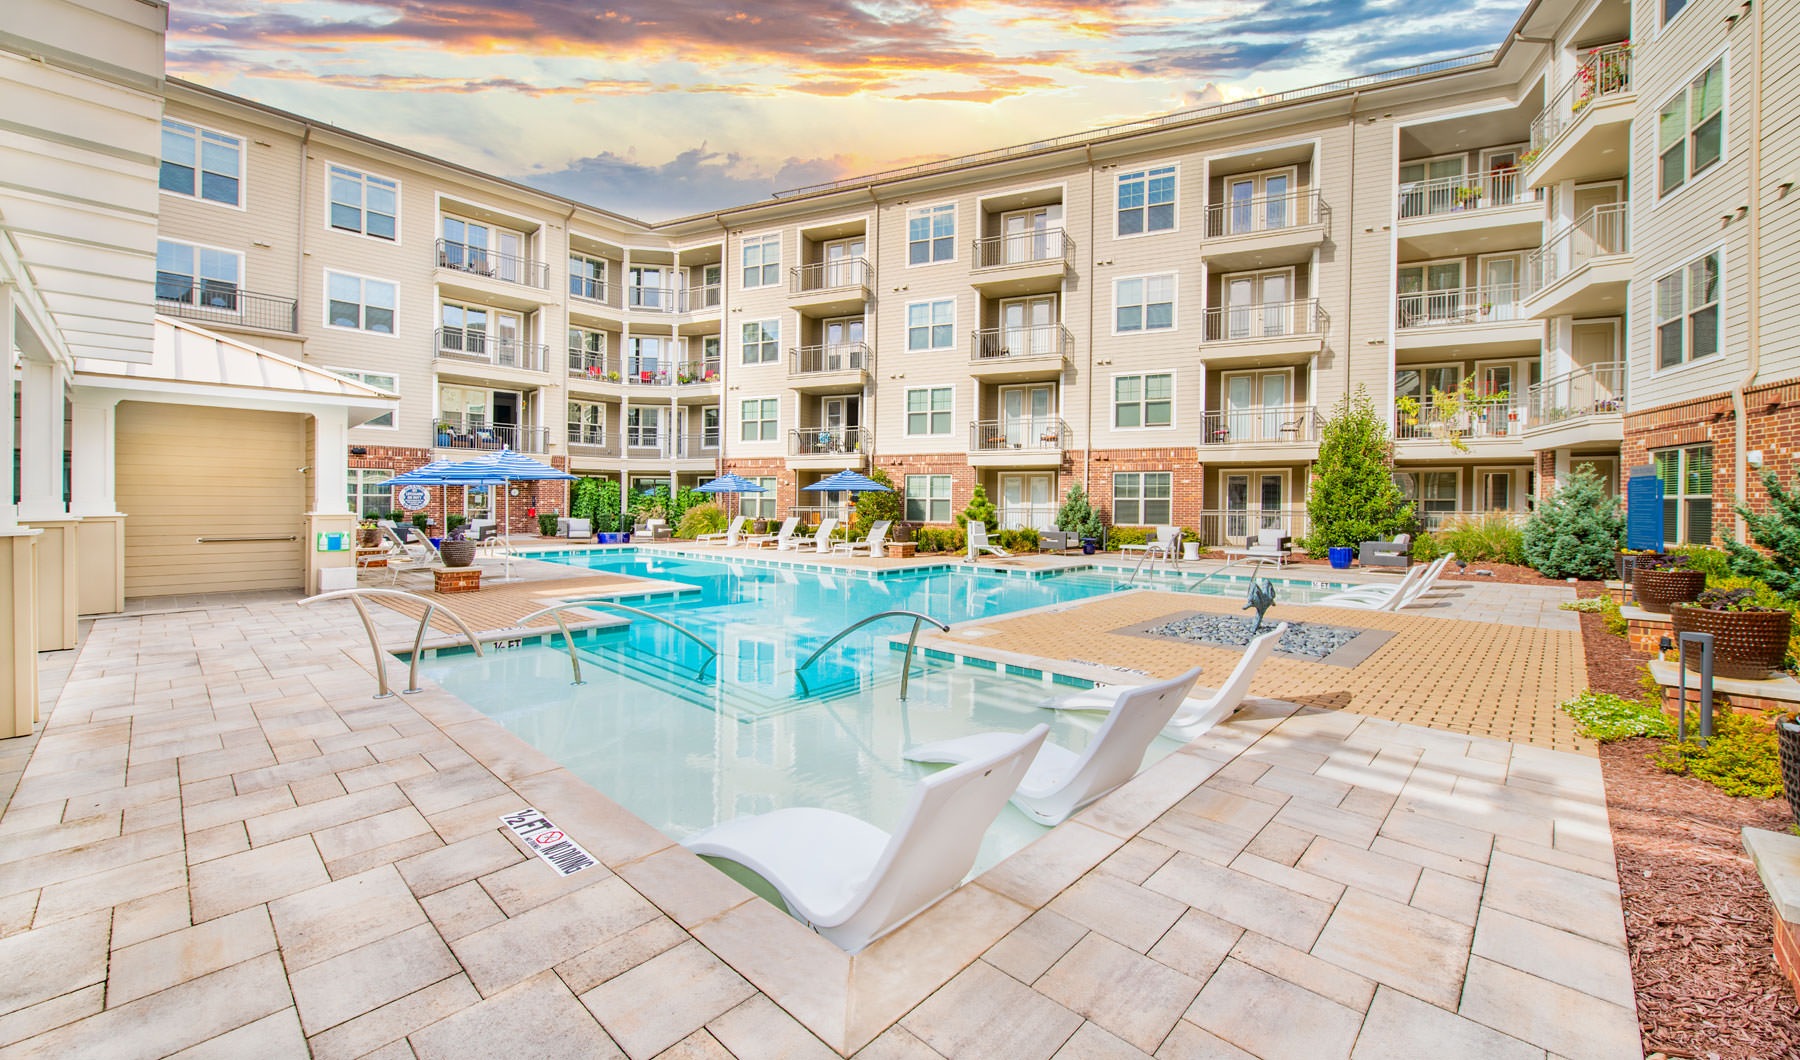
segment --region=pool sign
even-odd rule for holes
[[[526,808],[501,817],[502,821],[541,859],[564,877],[598,863],[594,858],[534,808]]]
[[[418,511],[428,506],[430,498],[429,491],[424,485],[408,485],[400,488],[397,494],[398,503],[407,511]]]

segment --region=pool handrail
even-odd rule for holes
[[[361,596],[387,596],[403,598],[425,604],[425,609],[419,621],[410,657],[408,675],[409,686],[402,691],[409,694],[419,692],[418,669],[425,633],[434,612],[441,610],[459,627],[478,656],[484,655],[480,640],[463,619],[441,603],[415,593],[395,589],[361,587],[321,593],[298,601],[298,606],[308,606],[315,603],[348,598],[358,612],[370,641],[378,690],[375,699],[393,696],[386,677],[382,648],[373,622]]]
[[[806,684],[802,672],[826,651],[851,632],[880,619],[888,617],[909,617],[914,619],[903,661],[900,690],[900,702],[906,702],[910,671],[910,665],[915,649],[917,637],[921,623],[930,622],[944,632],[950,632],[949,625],[928,615],[915,611],[896,609],[872,614],[846,627],[829,639],[796,668],[795,675],[801,683],[803,690],[810,694],[810,689]]]
[[[718,650],[692,631],[660,615],[605,598],[579,598],[565,600],[544,611],[555,611],[567,607],[607,607],[644,617],[672,629],[693,641],[709,653],[707,659],[698,667],[696,676],[701,675],[719,656]],[[567,636],[567,625],[563,626],[566,642],[569,646],[572,660],[575,660],[575,683],[581,684],[579,665],[574,652],[572,638]],[[520,620],[522,622],[545,612],[541,611]]]
[[[1181,587],[1179,591],[1186,592],[1194,592],[1201,585],[1213,577],[1226,571],[1240,562],[1248,561],[1252,564],[1250,573],[1253,581],[1262,566],[1273,561],[1267,558],[1240,556],[1233,558],[1220,567],[1206,574],[1191,584]]]

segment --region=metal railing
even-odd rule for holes
[[[1422,401],[1416,416],[1396,410],[1394,434],[1397,440],[1477,440],[1516,437],[1528,422],[1527,405],[1515,397],[1501,401],[1467,400],[1444,402]]]
[[[1421,501],[1416,499],[1411,502],[1421,529],[1425,532],[1436,532],[1454,524],[1467,522],[1476,523],[1486,520],[1503,520],[1514,525],[1522,525],[1528,520],[1530,513],[1521,511],[1479,511],[1458,509],[1444,506],[1445,502]]]
[[[434,428],[436,445],[440,448],[468,449],[490,451],[508,448],[521,452],[545,452],[548,432],[546,428],[504,424],[487,424],[479,418],[445,416],[439,418]]]
[[[436,244],[437,263],[439,267],[541,289],[548,288],[548,263],[522,256],[499,253],[488,248],[475,246],[447,239],[437,239]]]
[[[659,428],[634,427],[627,426],[624,431],[624,456],[628,458],[643,459],[652,459],[665,458],[669,455],[672,433]]]
[[[693,431],[678,435],[671,435],[673,443],[673,451],[670,455],[679,459],[715,459],[719,453],[721,433],[718,428]]]
[[[871,615],[852,624],[833,636],[796,668],[795,674],[806,694],[811,694],[803,675],[805,670],[826,651],[852,632],[880,619],[890,617],[904,617],[913,619],[902,666],[899,698],[902,703],[906,701],[911,665],[919,629],[923,623],[930,623],[944,632],[950,632],[949,625],[928,615],[908,610],[888,610]]]
[[[1060,506],[1055,503],[1029,503],[1007,504],[1003,502],[997,506],[997,522],[996,529],[1007,530],[1029,529],[1040,530],[1055,529],[1055,518]]]
[[[794,347],[789,348],[790,376],[798,376],[846,371],[865,371],[869,363],[869,348],[865,342],[852,342]]]
[[[1012,233],[980,238],[973,241],[974,253],[972,267],[976,269],[996,268],[1029,263],[1060,261],[1066,269],[1072,267],[1075,244],[1063,228],[1047,228],[1028,232]]]
[[[1396,327],[1402,329],[1441,327],[1525,320],[1520,307],[1522,289],[1519,283],[1509,283],[1401,293],[1397,296]]]
[[[1290,336],[1323,335],[1330,320],[1317,299],[1308,298],[1290,301],[1209,307],[1205,312],[1205,328],[1202,342],[1231,342]]]
[[[1573,125],[1581,113],[1598,98],[1627,94],[1632,91],[1632,50],[1630,44],[1616,44],[1593,49],[1583,59],[1574,76],[1562,86],[1533,120],[1530,129],[1530,145],[1533,154],[1540,151]]]
[[[1067,422],[1055,417],[1026,418],[973,421],[970,425],[970,453],[1013,451],[1060,451],[1069,447],[1070,431]]]
[[[549,346],[542,343],[532,343],[465,328],[443,327],[433,332],[437,358],[533,371],[544,371]]]
[[[666,361],[660,358],[632,358],[628,356],[623,361],[620,377],[614,381],[609,370],[607,379],[631,386],[648,386],[663,387],[718,382],[721,366],[720,359],[682,360]]]
[[[803,428],[789,430],[788,456],[842,454],[859,454],[867,452],[872,447],[872,433],[866,427],[841,427],[837,428]]]
[[[601,426],[573,423],[568,423],[567,428],[567,443],[571,449],[581,449],[584,455],[595,456],[617,456],[619,452],[619,440],[616,434],[609,436],[605,428]]]
[[[682,311],[687,312],[698,311],[720,307],[722,303],[722,283],[716,283],[698,285],[688,288],[682,292]]]
[[[1192,583],[1180,587],[1179,591],[1190,592],[1197,592],[1199,588],[1213,578],[1224,573],[1240,563],[1249,563],[1251,567],[1250,575],[1253,583],[1262,566],[1274,561],[1266,558],[1239,555],[1232,558],[1223,565],[1207,573]]]
[[[1073,342],[1072,331],[1061,323],[1051,323],[981,329],[974,331],[971,337],[971,363],[984,364],[1002,360],[1018,360],[1043,357],[1066,358]]]
[[[569,277],[570,283],[570,295],[578,299],[618,308],[620,303],[620,293],[618,285],[610,283],[603,279],[571,273]]]
[[[1266,195],[1209,204],[1206,209],[1206,238],[1219,238],[1275,231],[1330,222],[1330,209],[1316,189],[1272,195]]]
[[[1265,531],[1274,531],[1295,539],[1305,537],[1310,531],[1309,517],[1304,505],[1269,508],[1235,508],[1203,510],[1194,529],[1201,542],[1209,546],[1239,545]]]
[[[1449,177],[1433,178],[1401,185],[1398,190],[1398,215],[1401,219],[1476,211],[1542,200],[1542,190],[1526,190],[1517,167],[1511,167]]]
[[[792,267],[789,271],[790,295],[857,287],[868,288],[873,284],[873,267],[866,258],[858,257],[811,263]]]
[[[1629,202],[1618,202],[1594,207],[1571,224],[1546,240],[1543,246],[1529,254],[1526,259],[1527,298],[1599,258],[1630,253]]]
[[[609,373],[607,352],[604,348],[596,351],[577,346],[570,346],[567,351],[567,369],[570,376],[583,377],[596,380],[606,379]],[[616,370],[610,381],[618,381]]]
[[[1202,445],[1230,445],[1252,443],[1312,443],[1318,440],[1320,427],[1316,406],[1307,405],[1257,406],[1243,409],[1210,411],[1203,413]]]
[[[401,598],[424,605],[424,610],[419,620],[410,656],[408,674],[409,686],[402,691],[409,694],[420,692],[418,670],[425,634],[434,613],[440,610],[456,624],[478,657],[485,655],[479,637],[458,615],[440,603],[419,595],[401,590],[374,588],[357,588],[322,593],[296,602],[301,606],[347,598],[356,609],[369,639],[378,689],[375,699],[392,697],[385,669],[385,656],[373,621],[362,598],[368,596]]]
[[[186,285],[159,279],[156,284],[156,311],[171,316],[211,323],[238,325],[292,333],[297,331],[297,299],[247,291],[231,286],[203,280]]]
[[[645,618],[662,625],[693,641],[709,654],[697,669],[696,677],[703,676],[707,668],[715,662],[719,654],[718,650],[696,634],[664,617],[648,611],[603,598],[589,597],[565,600],[519,619],[515,624],[522,625],[531,619],[553,614],[565,639],[572,665],[574,685],[584,684],[579,659],[570,630],[562,618],[560,612],[571,607],[592,608],[609,608]]]
[[[1550,378],[1529,388],[1530,426],[1535,427],[1591,416],[1618,415],[1623,409],[1627,383],[1626,362],[1614,361],[1584,367]]]
[[[682,311],[681,292],[678,288],[672,286],[637,284],[629,284],[626,288],[626,308],[639,311],[673,313]]]

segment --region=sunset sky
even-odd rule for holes
[[[647,220],[758,200],[775,190],[1125,121],[1219,100],[1302,86],[1494,47],[1518,16],[1522,0],[1420,4],[1335,0],[822,0],[740,3],[690,0],[173,0],[168,47],[169,73]]]

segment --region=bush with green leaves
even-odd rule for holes
[[[886,471],[878,467],[871,470],[869,477],[872,481],[887,487],[887,491],[871,491],[857,494],[855,500],[855,514],[849,530],[851,540],[864,540],[875,521],[882,520],[898,523],[904,519],[902,494],[894,488],[894,481]],[[898,535],[892,535],[892,539],[898,540]]]
[[[1774,729],[1759,719],[1719,707],[1714,713],[1714,734],[1704,747],[1698,742],[1698,713],[1690,709],[1687,721],[1688,740],[1667,742],[1653,757],[1654,764],[1666,772],[1689,775],[1712,784],[1729,795],[1760,798],[1774,798],[1782,793],[1777,740]]]
[[[723,509],[717,502],[701,502],[688,508],[675,530],[675,537],[691,540],[702,534],[723,532],[727,529],[728,521]]]
[[[961,528],[940,526],[919,526],[914,531],[914,540],[917,553],[960,553],[966,549],[966,540],[965,533]]]
[[[596,483],[591,492],[593,505],[591,517],[592,525],[596,532],[615,532],[619,531],[620,515],[620,484],[616,480],[606,479],[587,479],[582,481]]]
[[[980,522],[990,529],[995,529],[997,525],[997,511],[990,499],[983,485],[977,484],[974,488],[967,507],[955,515],[954,519],[957,526],[966,528],[969,522],[974,521]]]
[[[628,510],[634,521],[639,523],[651,519],[667,519],[671,503],[670,491],[667,486],[660,485],[648,490],[641,490],[633,493],[628,503]]]
[[[1387,540],[1414,528],[1414,507],[1405,499],[1393,477],[1393,446],[1386,419],[1378,412],[1365,387],[1343,397],[1322,425],[1320,445],[1307,497],[1307,508],[1311,531],[1299,544],[1313,557],[1325,556],[1330,547],[1357,547],[1364,541]]]
[[[572,486],[570,492],[570,517],[595,521],[601,480],[590,477],[584,477],[577,480]]]
[[[557,535],[557,525],[561,517],[556,511],[542,512],[537,516],[537,520],[540,536],[547,537],[553,537]]]
[[[671,524],[678,525],[688,510],[698,505],[716,503],[714,495],[700,492],[696,489],[686,488],[676,493],[671,499],[667,518]]]
[[[1741,505],[1735,509],[1747,525],[1751,540],[1768,554],[1726,537],[1723,544],[1736,574],[1760,580],[1785,597],[1800,599],[1800,493],[1783,488],[1774,471],[1764,471],[1761,478],[1770,501],[1767,512],[1757,513]]]
[[[1709,581],[1733,576],[1732,557],[1725,550],[1699,545],[1681,545],[1669,547],[1666,551],[1668,555],[1685,557],[1687,569],[1700,571],[1706,575]]]
[[[1108,531],[1107,540],[1108,547],[1114,549],[1128,545],[1141,545],[1153,539],[1155,533],[1154,528],[1143,526],[1114,526]]]
[[[1476,518],[1457,519],[1445,524],[1435,535],[1443,550],[1454,552],[1458,558],[1473,563],[1497,563],[1519,565],[1524,564],[1523,530],[1507,518],[1489,515]]]
[[[1616,695],[1588,690],[1560,704],[1559,708],[1573,717],[1581,735],[1604,742],[1636,737],[1650,737],[1665,738],[1672,735],[1672,726],[1659,704],[1641,699],[1627,699]]]
[[[1429,563],[1441,557],[1448,551],[1441,538],[1431,533],[1420,533],[1413,538],[1409,550],[1410,557],[1414,563]]]
[[[1056,516],[1056,528],[1061,531],[1073,533],[1082,539],[1101,539],[1105,531],[1103,515],[1094,507],[1080,482],[1073,482]]]
[[[1525,562],[1549,578],[1606,578],[1614,576],[1617,552],[1623,529],[1618,497],[1609,496],[1604,480],[1586,464],[1579,466],[1552,497],[1540,503],[1538,511],[1527,523],[1522,537]]]
[[[1038,532],[1030,527],[999,531],[997,542],[1000,546],[1014,552],[1036,552],[1039,546]]]

